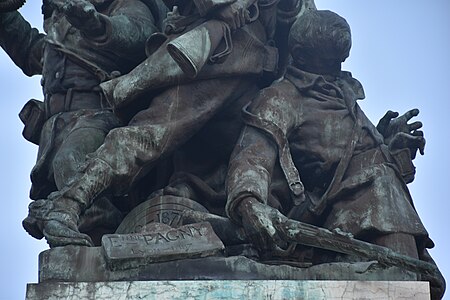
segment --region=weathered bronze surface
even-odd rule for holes
[[[196,0],[189,1],[149,0],[43,0],[44,35],[33,29],[7,0],[0,3],[0,45],[26,75],[42,74],[44,101],[30,100],[20,114],[26,139],[39,145],[38,160],[31,174],[32,186],[29,213],[23,222],[24,229],[35,238],[45,238],[52,250],[41,258],[41,279],[60,277],[60,270],[49,259],[71,265],[90,256],[97,275],[86,281],[140,279],[158,279],[151,270],[179,264],[187,268],[199,264],[209,269],[181,277],[180,271],[164,272],[163,279],[202,278],[248,278],[248,271],[255,270],[252,278],[295,279],[340,278],[344,272],[347,279],[429,280],[434,300],[443,296],[445,282],[427,250],[434,246],[415,209],[407,185],[414,180],[416,152],[424,153],[425,141],[421,121],[409,122],[420,113],[414,108],[403,115],[390,111],[374,126],[356,102],[365,97],[361,83],[340,68],[351,49],[350,25],[334,12],[317,10],[312,0]],[[66,280],[87,280],[72,273]],[[216,262],[223,268],[213,277]],[[69,252],[80,258],[68,258]],[[376,271],[368,269],[374,263]]]
[[[185,225],[178,228],[173,228],[168,225],[153,222],[153,226],[149,226],[139,233],[125,234],[108,234],[103,236],[102,241],[102,245],[107,263],[110,269],[114,270],[121,269],[130,269],[156,262],[170,261],[178,259],[204,257],[216,255],[224,248],[223,244],[214,232],[211,225],[207,222]]]
[[[204,212],[208,212],[207,209],[198,203],[189,199],[169,195],[167,196],[158,196],[142,203],[129,212],[115,232],[116,233],[120,234],[141,232],[145,226],[155,223],[162,223],[174,227],[178,227],[183,225],[183,212],[187,210],[192,210]]]

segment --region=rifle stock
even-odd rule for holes
[[[388,266],[396,266],[428,277],[435,278],[440,278],[440,272],[436,266],[430,263],[404,255],[398,253],[386,247],[381,246],[355,239],[351,236],[329,230],[301,222],[290,219],[287,220],[278,227],[280,233],[287,241],[323,249],[351,255],[356,255],[360,257],[372,260],[377,260],[380,264]]]

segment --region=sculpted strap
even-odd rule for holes
[[[293,162],[289,147],[289,143],[285,135],[277,125],[269,121],[260,118],[247,110],[250,103],[243,108],[243,116],[244,122],[248,125],[259,129],[266,133],[274,140],[278,148],[279,162],[290,189],[295,205],[301,205],[305,200],[304,187],[301,181],[299,173]]]

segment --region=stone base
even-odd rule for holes
[[[122,265],[129,268],[111,269],[105,258],[105,251],[100,247],[65,246],[52,249],[42,252],[39,258],[39,283],[27,285],[27,300],[50,299],[208,299],[430,299],[429,283],[420,281],[416,274],[394,267],[386,267],[375,261],[348,263],[327,263],[311,266],[296,267],[284,264],[274,265],[258,262],[243,256],[225,257],[221,254],[202,258],[181,259],[170,261],[149,263],[144,265]]]
[[[62,282],[48,282],[27,285],[26,300],[79,299],[119,299],[123,300],[146,299],[246,299],[372,299],[430,299],[430,292],[428,282],[388,281],[307,281],[285,280],[197,280],[193,281],[132,281],[110,282],[80,282],[76,283]]]
[[[355,263],[327,263],[304,268],[295,267],[287,265],[272,265],[260,263],[243,256],[224,257],[216,256],[202,258],[184,259],[149,264],[122,270],[111,270],[108,266],[100,247],[67,246],[54,248],[41,253],[39,257],[39,282],[104,282],[127,281],[174,280],[334,280],[357,281],[413,281],[418,280],[417,275],[394,267],[386,267],[379,264],[375,261]]]

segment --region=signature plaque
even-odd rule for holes
[[[110,269],[125,269],[138,267],[150,263],[167,261],[179,259],[203,257],[215,255],[224,249],[224,245],[214,232],[211,226],[208,222],[185,225],[177,228],[172,228],[166,225],[152,227],[156,230],[147,230],[141,233],[121,234],[112,234],[104,235],[102,239],[102,245],[107,263]]]

